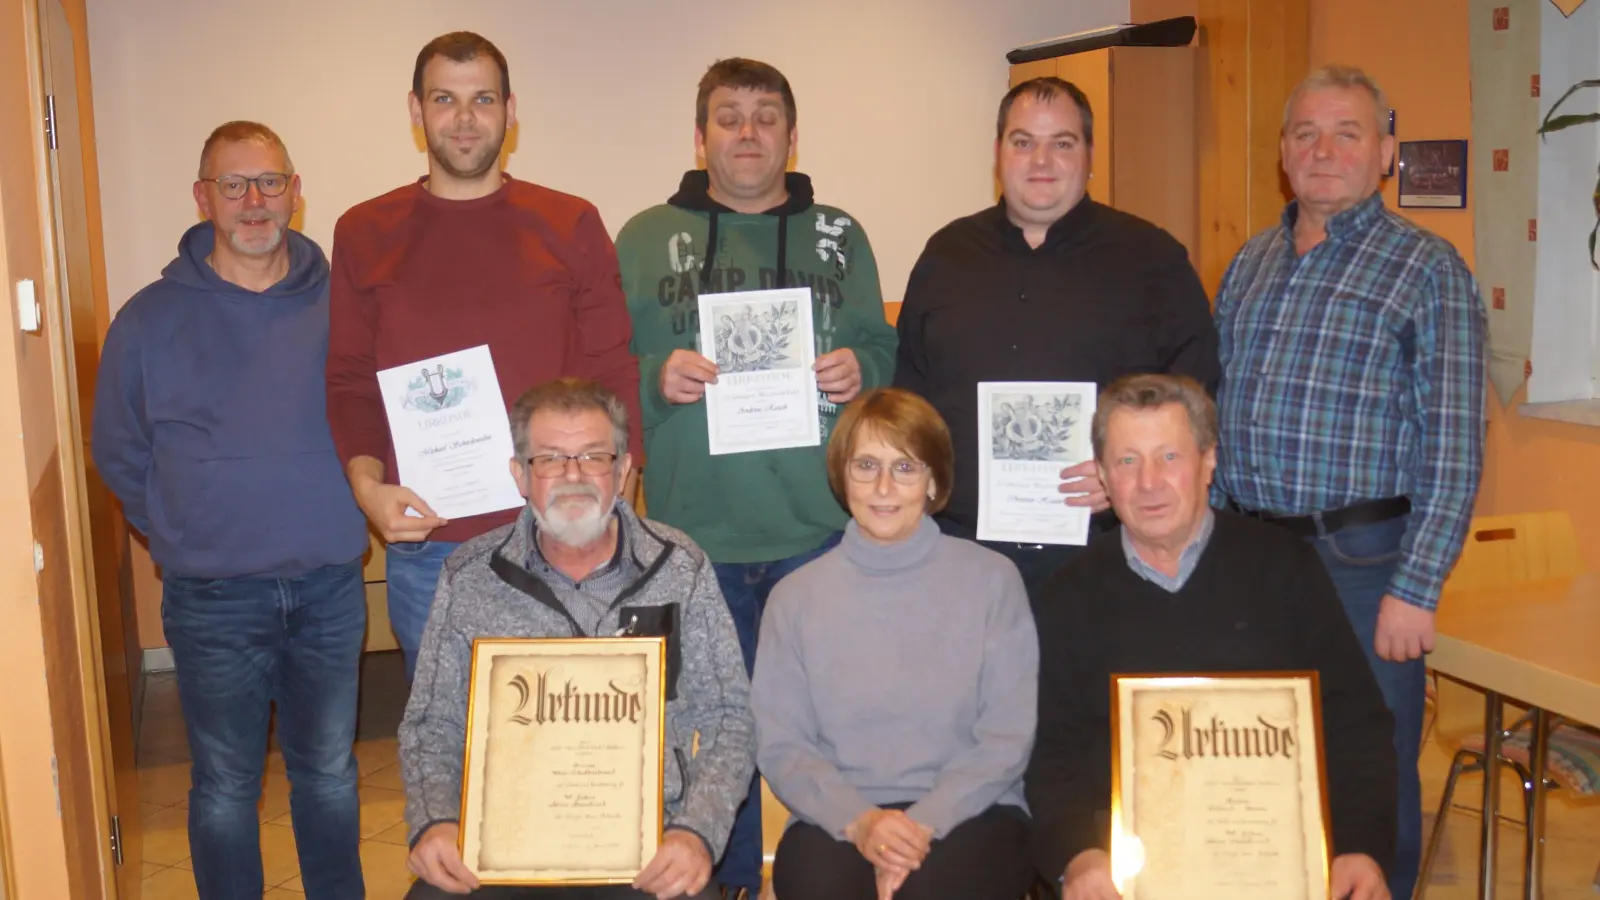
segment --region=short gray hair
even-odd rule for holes
[[[515,403],[509,415],[517,458],[525,463],[529,453],[528,426],[534,414],[540,411],[555,411],[569,414],[596,411],[605,413],[611,422],[615,452],[619,460],[627,452],[629,440],[629,425],[626,407],[610,389],[593,380],[574,377],[564,377],[540,384],[524,392]]]
[[[207,180],[211,159],[217,146],[226,143],[256,143],[279,150],[282,154],[288,175],[294,173],[293,164],[286,146],[280,137],[269,127],[256,121],[237,120],[222,124],[212,131],[203,145],[197,178]]]
[[[1376,132],[1380,137],[1387,134],[1388,102],[1385,94],[1375,81],[1360,68],[1346,65],[1328,65],[1313,70],[1294,88],[1285,103],[1281,133],[1286,133],[1295,102],[1304,94],[1313,90],[1336,88],[1341,89],[1363,89],[1370,95],[1374,103]]]
[[[1202,451],[1215,447],[1218,441],[1218,420],[1216,404],[1197,381],[1185,375],[1144,374],[1121,377],[1100,393],[1093,420],[1091,436],[1095,459],[1102,462],[1106,446],[1108,425],[1111,414],[1120,409],[1137,410],[1151,410],[1170,404],[1179,404],[1186,413],[1197,444]]]

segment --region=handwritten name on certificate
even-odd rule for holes
[[[1093,383],[1045,382],[983,382],[978,385],[980,479],[977,539],[1026,543],[1083,545],[1087,542],[1090,513],[1086,508],[1068,506],[1059,490],[1061,469],[1091,459],[1090,430],[1097,394]]]
[[[1128,899],[1187,896],[1222,896],[1244,900],[1324,900],[1327,891],[1325,841],[1314,688],[1308,678],[1118,678],[1114,681],[1120,715],[1113,833],[1137,835],[1144,848],[1145,864],[1122,893]]]
[[[400,484],[415,491],[440,516],[451,519],[520,507],[524,502],[508,467],[514,452],[505,406],[488,346],[482,345],[380,371],[377,376],[391,432]]]
[[[699,299],[700,352],[719,366],[718,382],[706,390],[709,453],[716,455],[820,445],[820,429],[817,396],[812,298],[810,288],[785,289],[700,295]]]

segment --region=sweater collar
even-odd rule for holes
[[[931,517],[923,515],[916,530],[908,539],[890,544],[879,543],[863,534],[854,519],[847,523],[841,544],[848,558],[855,564],[869,571],[887,573],[910,569],[922,563],[933,551],[940,537],[940,530]]]

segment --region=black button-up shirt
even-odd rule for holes
[[[1167,232],[1144,220],[1086,198],[1051,226],[1041,246],[1032,249],[1001,204],[952,222],[932,236],[912,272],[898,323],[899,349],[894,383],[926,398],[946,419],[955,445],[956,478],[946,517],[969,529],[976,527],[979,475],[977,383],[987,381],[1091,381],[1103,389],[1119,376],[1138,373],[1174,373],[1192,376],[1214,394],[1220,375],[1216,333],[1205,292],[1182,246]]]

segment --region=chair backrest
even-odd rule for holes
[[[1549,579],[1574,577],[1584,572],[1584,566],[1575,530],[1567,511],[1556,510],[1541,512],[1474,518],[1459,559],[1444,587],[1445,591],[1480,588],[1494,588]]]

